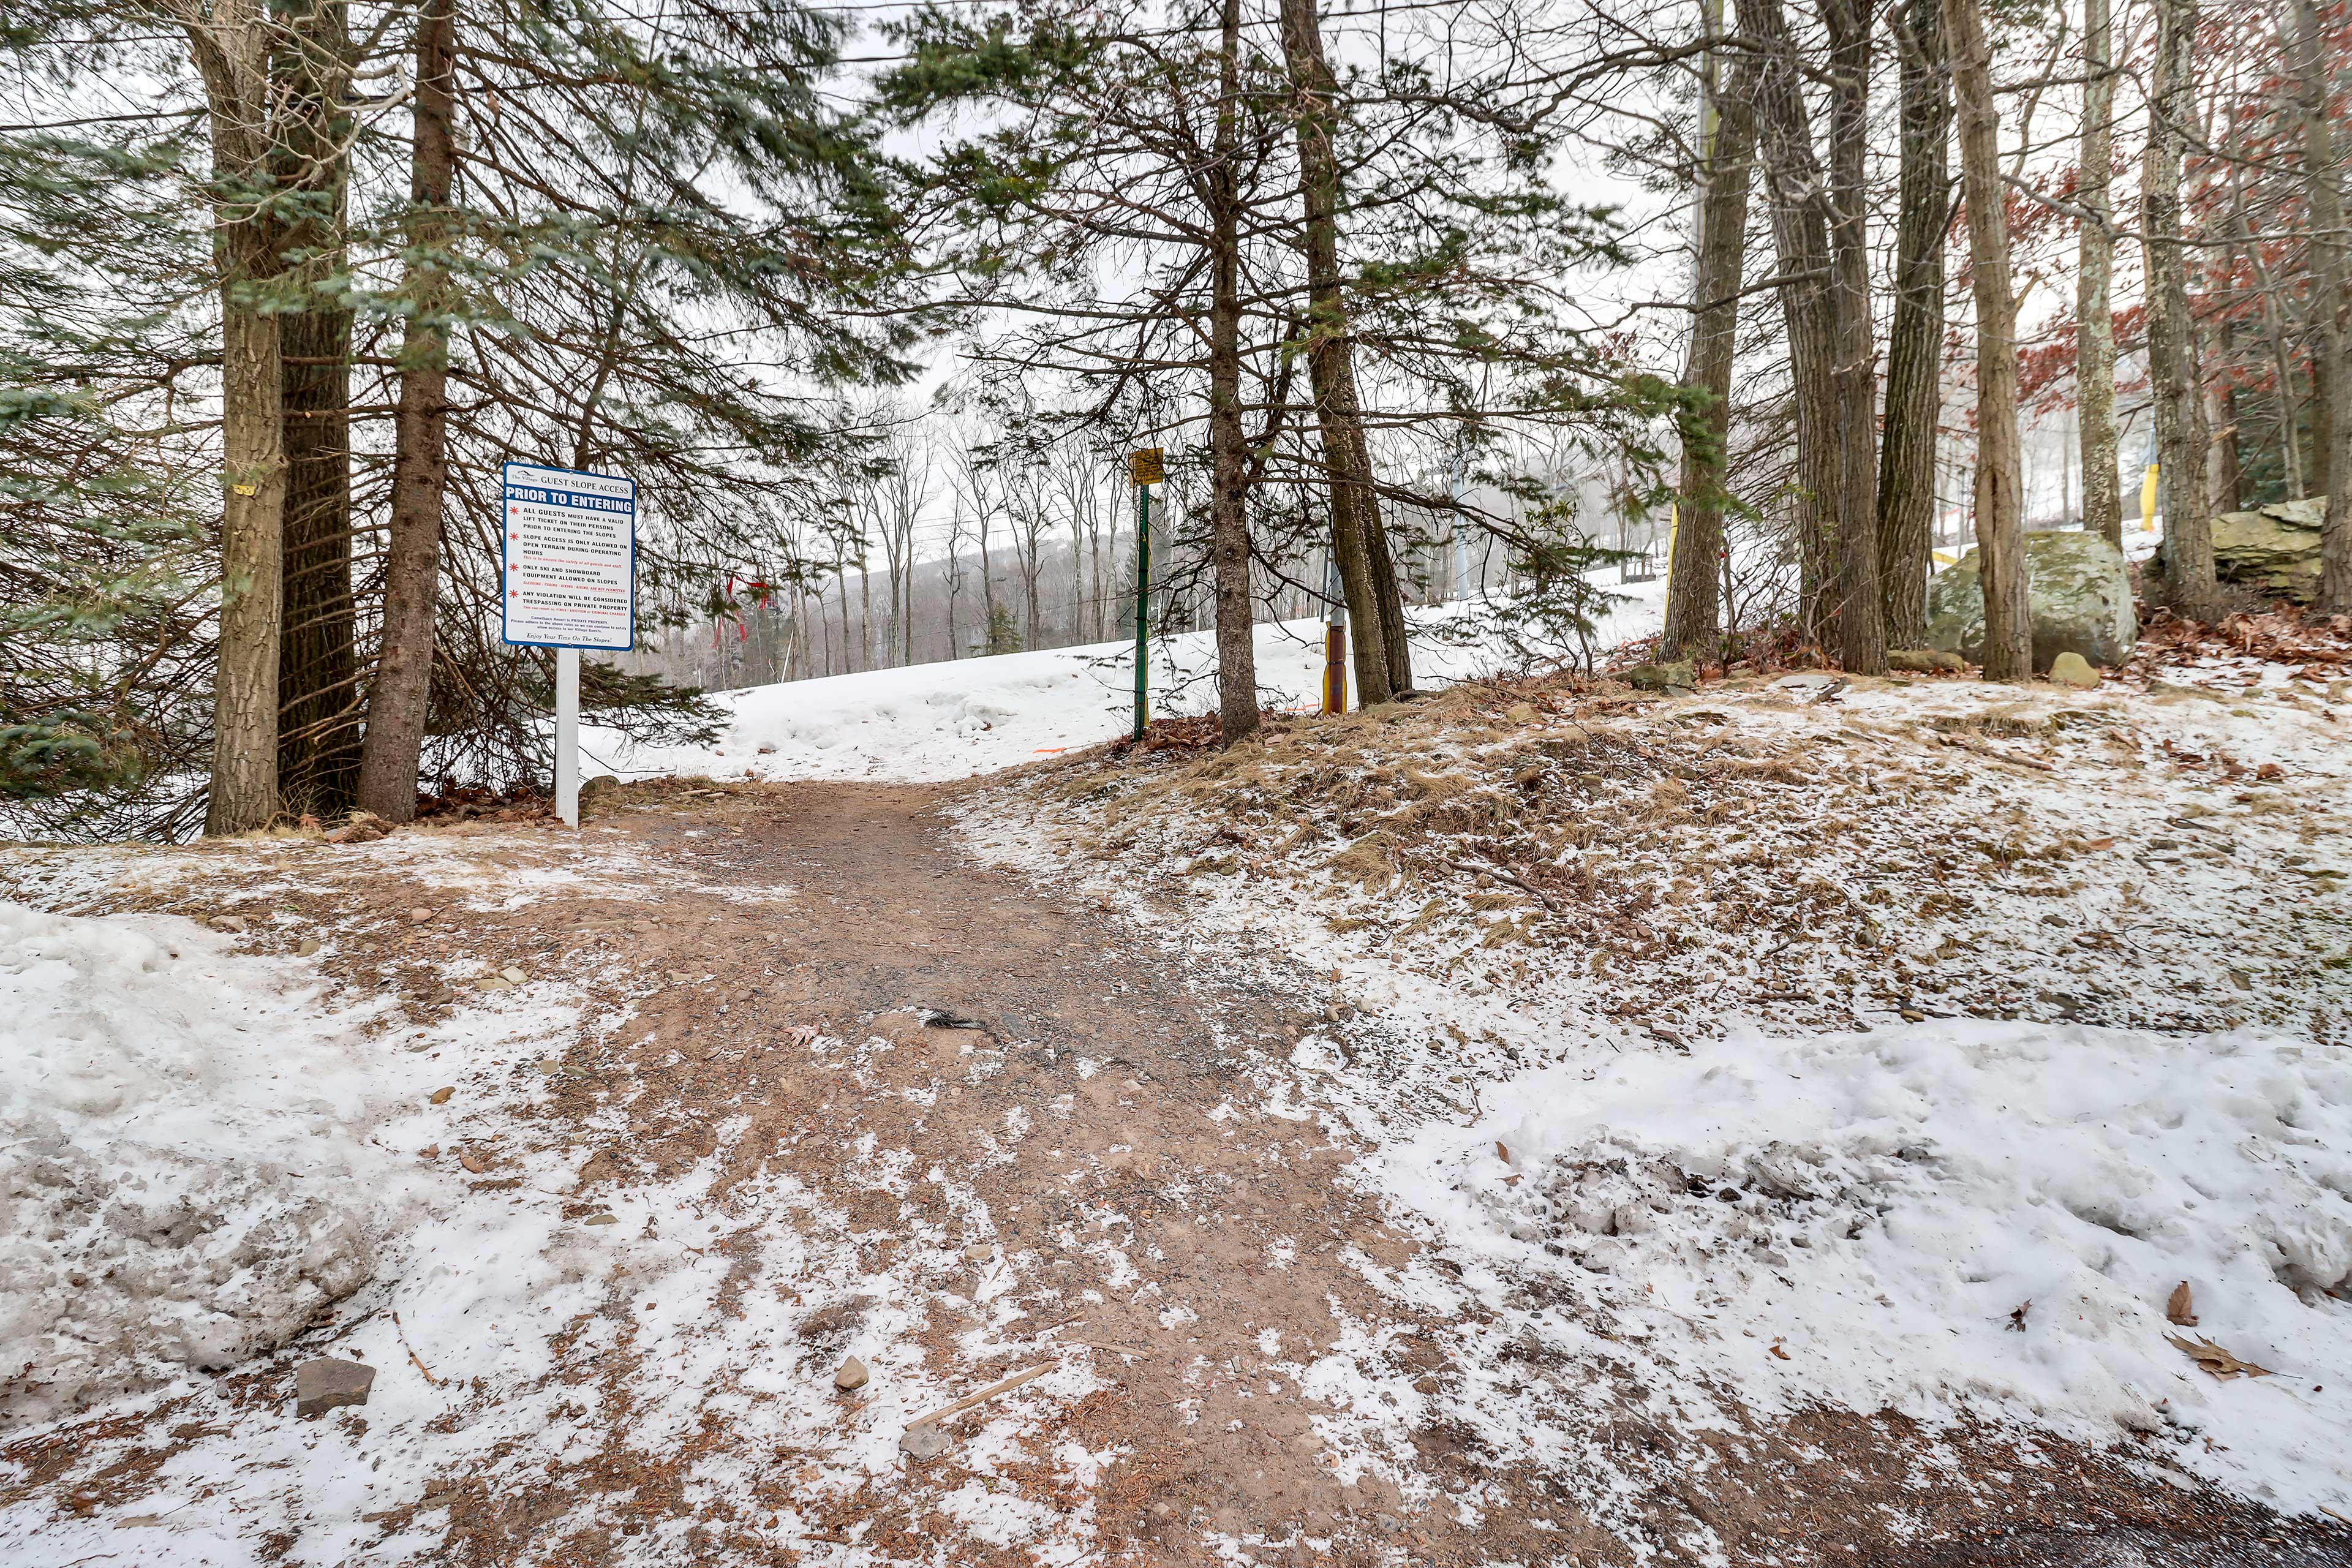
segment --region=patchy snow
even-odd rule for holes
[[[1627,1413],[1685,1435],[1817,1405],[2059,1432],[2292,1510],[2352,1510],[2340,1460],[2352,1440],[2352,957],[2342,931],[2349,754],[2339,711],[2305,685],[2230,700],[2177,689],[2084,693],[1800,676],[1656,702],[1464,692],[1411,712],[1301,724],[1236,752],[1093,765],[1007,782],[965,805],[964,840],[988,862],[1069,880],[1224,972],[1311,987],[1328,1021],[1256,1062],[1255,1116],[1316,1115],[1373,1147],[1355,1170],[1444,1259],[1359,1270],[1393,1298],[1455,1321],[1444,1389],[1419,1388],[1372,1342],[1339,1345],[1295,1373],[1341,1412],[1318,1423],[1339,1463],[1414,1486],[1413,1432],[1439,1421],[1549,1466],[1629,1542],[1643,1540],[1642,1477],[1608,1429]],[[2210,1338],[2273,1375],[2215,1381],[2169,1341],[2170,1333]],[[2199,1325],[2168,1324],[2166,1303],[2186,1280]]]
[[[38,1420],[191,1371],[215,1372],[283,1343],[372,1277],[390,1157],[366,1137],[386,1084],[357,1043],[358,1016],[321,1010],[316,985],[293,963],[236,955],[221,935],[173,916],[89,921],[0,903],[0,1421]]]
[[[906,1245],[871,1253],[871,1214],[847,1214],[764,1162],[776,1132],[750,1126],[761,1096],[736,1089],[689,1103],[621,1043],[646,1031],[635,1007],[658,992],[602,895],[562,870],[629,882],[646,864],[603,843],[509,829],[407,833],[359,850],[267,837],[154,855],[111,847],[24,849],[0,856],[0,883],[26,900],[165,901],[210,921],[235,910],[236,935],[167,913],[79,918],[0,902],[0,1365],[36,1369],[0,1405],[0,1562],[134,1559],[163,1568],[232,1568],[270,1555],[348,1565],[433,1561],[446,1552],[453,1510],[494,1516],[506,1497],[530,1497],[543,1541],[600,1541],[600,1561],[665,1564],[696,1550],[666,1499],[680,1488],[723,1551],[750,1560],[857,1541],[909,1424],[1011,1373],[1043,1364],[1042,1375],[959,1420],[958,1459],[973,1479],[948,1506],[962,1529],[1058,1564],[1084,1561],[1095,1529],[1090,1506],[1055,1507],[1055,1488],[1093,1483],[1112,1456],[1065,1437],[1041,1457],[1034,1434],[1103,1384],[1084,1346],[1043,1342],[1010,1290],[1009,1260],[971,1269],[962,1248],[994,1228],[985,1203],[900,1149],[844,1149],[830,1156],[849,1185],[883,1201]],[[445,927],[427,888],[478,913],[553,900],[614,929],[564,964]],[[385,991],[332,992],[308,960],[236,952],[239,944],[293,948],[299,936],[387,976],[421,967],[459,983],[422,1022]],[[365,1405],[307,1422],[294,1413],[294,1369],[315,1355],[361,1361],[377,1373]],[[810,1029],[778,1047],[827,1060],[863,1094],[882,1093],[887,1041],[831,1039]],[[611,1185],[596,1164],[636,1154],[681,1111],[698,1131],[671,1171]],[[683,859],[665,889],[731,900],[746,892]],[[850,1354],[873,1373],[856,1400],[835,1394],[833,1372]],[[704,1037],[757,1051],[774,1042],[710,1018]],[[586,1085],[594,1105],[555,1110],[560,1090]]]
[[[713,693],[730,718],[724,736],[712,746],[635,747],[614,731],[583,727],[583,776],[608,773],[625,779],[667,774],[764,779],[945,781],[1005,769],[1108,741],[1129,731],[1133,710],[1133,647],[1124,642],[934,663]],[[1324,622],[1307,619],[1257,626],[1254,646],[1262,703],[1310,711],[1319,706],[1324,654]],[[1216,654],[1213,632],[1167,635],[1151,644],[1151,711],[1160,717],[1214,712]],[[1603,584],[1622,598],[1598,628],[1596,650],[1657,632],[1664,584]],[[1415,637],[1415,680],[1431,689],[1491,669],[1495,657],[1485,648],[1451,646],[1424,632]],[[1412,612],[1423,629],[1458,607]]]
[[[1590,1055],[1505,1079],[1486,1091],[1495,1109],[1463,1124],[1431,1122],[1379,1158],[1381,1184],[1449,1236],[1457,1254],[1565,1279],[1615,1331],[1689,1375],[1738,1387],[1754,1408],[1784,1412],[1819,1402],[1937,1420],[1955,1412],[2024,1420],[2096,1443],[2148,1432],[2164,1459],[2286,1510],[2352,1504],[2341,1461],[2352,1448],[2352,1052],[2253,1031],[2185,1037],[2113,1029],[1943,1019],[1864,1034],[1780,1037],[1745,1028],[1682,1054]],[[2198,1369],[2172,1339],[2205,1337],[2272,1374],[2220,1381]],[[2166,1305],[2186,1281],[2197,1326],[2168,1324]]]

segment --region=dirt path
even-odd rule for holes
[[[2281,1522],[2116,1456],[2012,1434],[1922,1434],[1890,1415],[1748,1425],[1729,1406],[1682,1422],[1615,1364],[1583,1364],[1532,1340],[1500,1342],[1468,1295],[1414,1297],[1408,1265],[1452,1270],[1441,1238],[1392,1227],[1343,1173],[1360,1152],[1286,1066],[1289,1040],[1328,1005],[1310,974],[1286,989],[1243,984],[1102,910],[976,867],[956,848],[939,788],[804,785],[606,798],[593,819],[650,869],[647,893],[628,902],[562,889],[502,913],[441,905],[400,966],[356,942],[341,963],[348,980],[402,985],[430,1007],[427,959],[443,950],[628,971],[653,983],[604,997],[624,1026],[579,1035],[511,1144],[452,1142],[482,1153],[478,1194],[500,1191],[514,1144],[590,1151],[564,1215],[594,1223],[634,1194],[705,1173],[699,1202],[742,1218],[707,1248],[726,1268],[706,1317],[783,1312],[789,1344],[759,1348],[814,1414],[780,1438],[733,1366],[698,1421],[657,1439],[651,1303],[624,1268],[598,1308],[559,1335],[544,1385],[599,1388],[599,1417],[556,1444],[517,1438],[381,1507],[382,1560],[467,1563],[2199,1563],[2349,1562],[2328,1530]],[[50,1487],[63,1517],[124,1506],[177,1450],[159,1436],[90,1479],[71,1428],[0,1456],[17,1469],[0,1503]],[[873,1416],[896,1367],[970,1392],[1042,1365],[1065,1373],[935,1424],[947,1441],[906,1451]],[[390,931],[425,892],[386,863],[346,888],[269,895],[307,913]],[[299,1346],[208,1397],[279,1421]],[[887,1327],[896,1341],[866,1390],[805,1392]],[[1465,1417],[1454,1396],[1469,1381],[1522,1403],[1521,1436]],[[234,1418],[172,1405],[152,1420],[194,1443]],[[500,866],[499,832],[469,828],[439,835]],[[806,1198],[789,1213],[754,1212],[780,1173]],[[1016,1496],[1043,1521],[1023,1532],[986,1503]],[[795,1250],[833,1259],[788,1278],[775,1259]]]
[[[1915,1562],[2084,1562],[2087,1537],[2115,1534],[2116,1562],[2227,1562],[2242,1546],[2279,1562],[2273,1523],[2050,1441],[1927,1440],[1899,1421],[1819,1417],[1746,1441],[1673,1432],[1635,1389],[1593,1385],[1538,1346],[1502,1346],[1503,1371],[1555,1420],[1575,1388],[1591,1448],[1547,1461],[1507,1452],[1444,1415],[1448,1391],[1496,1353],[1474,1320],[1412,1311],[1367,1277],[1399,1272],[1424,1243],[1395,1232],[1340,1173],[1360,1150],[1313,1120],[1261,1114],[1267,1086],[1301,1025],[1322,1016],[1312,975],[1285,994],[1225,981],[1213,954],[1169,952],[1126,923],[968,862],[938,813],[950,791],[814,785],[777,789],[719,854],[749,882],[791,881],[813,917],[776,933],[751,916],[694,936],[693,944],[778,972],[758,1005],[847,1040],[873,1034],[893,1044],[866,1094],[817,1108],[831,1142],[871,1135],[925,1166],[966,1167],[1034,1321],[1084,1320],[1053,1337],[1142,1352],[1094,1355],[1115,1386],[1066,1413],[1070,1434],[1125,1456],[1092,1489],[1096,1528],[1113,1558],[1141,1563],[1202,1563],[1214,1550],[1265,1563],[1623,1561],[1628,1530],[1670,1557],[1697,1554],[1711,1533],[1739,1561],[1890,1559],[1890,1510],[1907,1517]],[[1372,1472],[1342,1484],[1316,1421],[1344,1431],[1361,1419],[1353,1400],[1416,1402],[1404,1488]],[[886,1511],[942,1525],[931,1504],[968,1479],[952,1456],[907,1468]],[[819,1146],[794,1152],[795,1173],[819,1186],[839,1180]],[[991,1164],[1008,1117],[1051,1131]],[[659,1016],[663,1037],[713,1023],[683,1006]],[[1609,1531],[1590,1506],[1632,1476],[1636,1496],[1609,1498]],[[806,1107],[823,1089],[787,1079],[774,1094]],[[979,1023],[981,1032],[923,1026],[927,1011]]]

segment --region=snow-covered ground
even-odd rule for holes
[[[405,834],[352,848],[289,836],[164,852],[127,846],[16,849],[0,865],[10,888],[47,906],[167,905],[191,911],[85,918],[0,902],[0,1361],[14,1375],[0,1384],[0,1563],[133,1561],[178,1568],[244,1568],[281,1525],[276,1551],[315,1563],[415,1563],[446,1550],[449,1508],[523,1494],[612,1441],[651,1491],[680,1446],[701,1443],[694,1487],[773,1486],[772,1456],[802,1452],[789,1502],[768,1500],[762,1543],[804,1550],[847,1499],[895,1468],[907,1426],[971,1390],[926,1359],[927,1314],[949,1311],[982,1378],[1011,1371],[1003,1322],[1020,1316],[1012,1271],[965,1256],[990,1217],[952,1178],[898,1168],[889,1152],[840,1150],[839,1173],[898,1194],[937,1180],[949,1203],[882,1267],[860,1252],[856,1222],[781,1171],[734,1169],[747,1118],[728,1110],[676,1173],[604,1185],[597,1155],[643,1140],[635,1118],[659,1090],[605,1055],[664,994],[701,994],[698,973],[646,973],[631,920],[677,892],[791,910],[789,887],[701,881],[691,853],[662,868],[594,827],[583,838],[511,829]],[[982,1536],[1030,1538],[1048,1563],[1077,1562],[1090,1519],[973,1485],[958,1515]],[[970,1437],[971,1457],[1013,1454],[1003,1436],[1100,1386],[1080,1350],[1049,1351],[1051,1364]],[[675,1520],[646,1530],[630,1488],[613,1481],[572,1512],[569,1531],[645,1537],[631,1562],[669,1563],[690,1551]],[[377,1374],[363,1406],[300,1419],[293,1369],[319,1357],[364,1363]],[[565,922],[614,921],[588,960],[557,964],[536,905],[567,898]],[[864,1050],[807,1029],[784,1045],[866,1080]],[[834,1370],[851,1354],[873,1368],[873,1387],[852,1407],[834,1394]],[[1064,1442],[1056,1473],[1087,1482],[1108,1458]],[[597,1086],[587,1119],[551,1111],[562,1086]],[[318,964],[335,956],[360,963],[361,984],[334,986]],[[62,1443],[74,1485],[37,1489]],[[715,1415],[730,1437],[725,1453],[703,1440]]]
[[[1486,1115],[1424,1127],[1381,1158],[1378,1180],[1500,1275],[1533,1273],[1566,1281],[1592,1316],[1667,1370],[1738,1388],[1753,1410],[1783,1413],[1820,1402],[1936,1421],[1959,1409],[2104,1444],[2125,1431],[2153,1435],[2155,1455],[2286,1510],[2352,1506],[2343,1459],[2352,1449],[2352,1052],[2262,1030],[2183,1037],[2126,1030],[1954,1018],[1852,1035],[1778,1037],[1744,1027],[1683,1054],[1583,1052],[1493,1086]],[[2180,1343],[2206,1339],[2270,1374],[2221,1381],[2199,1369]],[[2193,1326],[2168,1321],[2168,1307],[2184,1284]]]
[[[1565,1362],[1612,1362],[1689,1422],[1721,1419],[1721,1390],[1749,1412],[1893,1408],[1932,1423],[1965,1417],[2111,1443],[2287,1510],[2352,1511],[2352,963],[2342,896],[2352,772],[2340,712],[2312,685],[2243,668],[2209,672],[2226,690],[2086,693],[1787,678],[1643,707],[1478,693],[1463,710],[1304,727],[1235,753],[1016,780],[967,806],[965,838],[985,859],[1076,883],[1232,973],[1328,973],[1331,1024],[1299,1041],[1275,1096],[1373,1144],[1356,1173],[1460,1267],[1381,1277],[1401,1300],[1492,1315],[1489,1351],[1528,1334]],[[1367,1385],[1332,1367],[1324,1386],[1353,1397],[1362,1462],[1407,1471],[1417,1422],[1459,1420],[1504,1451],[1585,1452],[1576,1417],[1499,1374],[1433,1406],[1407,1387]],[[2213,1378],[2189,1353],[2209,1342],[2266,1374]]]
[[[1254,1088],[1211,1113],[1323,1125],[1425,1251],[1402,1268],[1353,1261],[1386,1294],[1458,1324],[1457,1380],[1425,1388],[1350,1329],[1284,1362],[1339,1471],[1379,1475],[1421,1505],[1414,1433],[1443,1423],[1590,1489],[1594,1514],[1638,1542],[1631,1482],[1592,1435],[1609,1405],[1555,1369],[1605,1368],[1653,1419],[1719,1431],[1816,1405],[2116,1443],[2151,1473],[2209,1480],[2290,1511],[2352,1510],[2352,1096],[2344,712],[2308,682],[2216,660],[2153,692],[1763,680],[1655,705],[1605,692],[1591,712],[1469,689],[1405,713],[1297,726],[1292,754],[1161,759],[1117,778],[1042,773],[970,798],[961,833],[982,859],[1086,888],[1167,945],[1328,1003],[1328,1022],[1251,1065]],[[703,1141],[670,1172],[616,1188],[595,1173],[656,1090],[611,1048],[697,974],[645,971],[630,919],[692,880],[716,832],[685,802],[674,859],[612,832],[406,834],[350,850],[292,838],[173,851],[14,850],[0,939],[0,1414],[18,1438],[94,1400],[110,1418],[76,1474],[140,1476],[134,1505],[0,1507],[0,1561],[251,1562],[255,1512],[296,1521],[303,1561],[404,1563],[446,1550],[449,1482],[519,1494],[625,1427],[646,1475],[560,1506],[609,1543],[640,1518],[630,1497],[717,1417],[732,1447],[699,1458],[692,1487],[761,1493],[758,1540],[799,1550],[834,1538],[827,1510],[894,1468],[907,1424],[1013,1365],[1009,1271],[963,1252],[992,1222],[955,1178],[853,1142],[828,1155],[892,1198],[936,1185],[943,1205],[877,1267],[847,1215],[779,1170],[730,1168],[757,1112],[716,1029],[658,1036],[672,1065],[712,1064]],[[938,780],[1038,760],[1125,731],[1123,672],[1069,649],[733,693],[734,729],[711,751],[590,759],[592,771]],[[1093,1521],[972,1483],[958,1521],[1061,1563],[1086,1561]],[[970,1444],[983,1465],[1039,1417],[1103,1389],[1076,1348],[1053,1360]],[[297,1421],[289,1367],[311,1353],[363,1361],[379,1374],[363,1415]],[[804,1031],[772,1039],[864,1092],[891,1093],[875,1044]],[[1268,689],[1312,694],[1318,626],[1261,630]],[[532,906],[555,897],[612,940],[558,970]],[[1162,707],[1210,708],[1207,639],[1175,639]],[[804,919],[795,887],[739,879],[700,892]],[[426,939],[449,909],[502,928],[501,946]],[[448,1006],[411,1017],[386,994],[421,970]],[[828,1391],[845,1354],[877,1373],[853,1414]],[[624,1553],[646,1563],[690,1549],[672,1515]],[[338,993],[295,947],[305,932],[360,979]],[[1090,1482],[1111,1456],[1068,1442],[1055,1474]],[[782,1494],[751,1453],[806,1455]],[[593,1110],[550,1113],[573,1079],[601,1086]],[[946,1377],[918,1342],[946,1334],[968,1365]],[[2189,1352],[2233,1356],[2260,1373],[2215,1379]],[[204,915],[57,913],[166,903]],[[1629,607],[1613,631],[1652,630],[1654,604]],[[236,952],[239,925],[285,955]]]
[[[611,731],[583,728],[583,777],[607,773],[625,779],[670,774],[772,780],[808,779],[920,782],[962,778],[1034,762],[1127,734],[1133,717],[1133,648],[1131,643],[1108,643],[872,671],[712,694],[731,717],[725,735],[712,746],[636,747]],[[1262,702],[1310,711],[1319,706],[1324,655],[1324,623],[1310,619],[1259,626],[1254,645]],[[1151,711],[1161,718],[1215,711],[1217,698],[1213,633],[1174,634],[1151,643]],[[1603,584],[1623,599],[1598,627],[1597,648],[1655,634],[1661,622],[1664,584]],[[1437,688],[1492,668],[1492,654],[1423,634],[1415,638],[1416,680]],[[1421,626],[1454,616],[1459,605],[1412,612]]]
[[[176,917],[83,920],[0,903],[0,1363],[8,1373],[0,1422],[37,1421],[191,1372],[218,1372],[289,1340],[372,1277],[394,1163],[366,1134],[399,1075],[374,1071],[355,1041],[360,1018],[316,1008],[317,986],[293,964],[238,956],[223,935]]]

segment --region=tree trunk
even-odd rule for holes
[[[2200,390],[2196,338],[2189,309],[2180,189],[2187,133],[2194,115],[2192,58],[2198,9],[2193,0],[2158,0],[2158,37],[2150,96],[2150,127],[2143,174],[2143,229],[2148,298],[2148,356],[2165,524],[2163,552],[2167,595],[2181,613],[2202,620],[2214,611],[2216,585],[2206,484],[2208,436]]]
[[[1738,298],[1746,265],[1745,239],[1754,135],[1748,70],[1736,71],[1727,95],[1717,90],[1719,63],[1710,58],[1703,88],[1700,201],[1694,282],[1695,309],[1685,382],[1706,395],[1706,405],[1685,427],[1679,486],[1678,515],[1668,568],[1667,613],[1660,657],[1668,659],[1719,657],[1722,633],[1718,565],[1724,548],[1724,479],[1738,321]]]
[[[1756,42],[1756,126],[1780,282],[1779,290],[1789,344],[1797,430],[1801,630],[1808,638],[1822,637],[1835,575],[1835,540],[1843,502],[1845,450],[1840,434],[1835,303],[1832,288],[1827,186],[1815,154],[1803,93],[1804,77],[1779,0],[1738,0],[1741,28]]]
[[[2314,397],[2315,424],[2314,447],[2326,453],[2325,510],[2321,544],[2322,574],[2315,607],[2328,615],[2352,612],[2352,236],[2347,236],[2344,194],[2336,173],[2333,130],[2328,113],[2329,79],[2315,0],[2294,0],[2295,32],[2295,87],[2313,255],[2313,289],[2318,334],[2313,355],[2315,383],[2325,390]]]
[[[2116,355],[2111,295],[2115,247],[2111,193],[2114,85],[2109,0],[2085,0],[2084,69],[2087,78],[2076,203],[2093,216],[2081,225],[2077,289],[2077,399],[2084,528],[2120,548],[2122,521],[2118,435],[2115,409]]]
[[[1260,721],[1255,686],[1245,502],[1247,457],[1241,405],[1239,186],[1239,0],[1223,0],[1215,160],[1206,180],[1212,225],[1212,290],[1209,356],[1212,481],[1211,546],[1213,570],[1221,736],[1226,744],[1237,743],[1256,730]]]
[[[1340,185],[1336,155],[1336,83],[1324,51],[1315,0],[1281,0],[1281,37],[1294,96],[1292,114],[1299,160],[1303,236],[1307,290],[1307,361],[1328,485],[1333,539],[1350,619],[1353,666],[1361,706],[1390,700],[1396,689],[1396,656],[1389,631],[1391,620],[1402,621],[1392,570],[1382,574],[1384,536],[1354,372],[1349,320],[1337,251],[1337,208]]]
[[[205,819],[206,834],[230,834],[265,826],[278,814],[278,677],[282,606],[282,539],[286,479],[281,422],[282,373],[278,319],[257,294],[276,280],[279,261],[275,222],[256,211],[252,195],[271,178],[271,26],[260,0],[221,0],[188,27],[194,54],[205,84],[213,140],[215,237],[222,311],[223,501],[221,580],[214,695],[214,754]]]
[[[859,655],[862,669],[873,669],[872,635],[870,593],[870,573],[861,554],[860,565]]]
[[[283,318],[279,341],[284,359],[331,363],[284,363],[282,401],[288,474],[282,568],[284,628],[279,658],[278,785],[286,810],[331,820],[346,815],[356,803],[361,742],[352,568],[348,364],[352,321],[350,310],[325,309]]]
[[[1943,17],[1951,54],[1976,312],[1979,444],[1974,504],[1985,616],[1984,675],[1989,680],[2024,681],[2033,675],[2032,625],[2024,549],[2016,329],[2003,186],[1999,164],[1998,123],[1980,0],[1943,0]]]
[[[1832,630],[1841,665],[1848,671],[1878,676],[1886,673],[1886,640],[1878,542],[1876,363],[1870,283],[1867,178],[1868,88],[1874,0],[1822,0],[1831,42],[1830,197],[1836,394],[1843,416],[1837,426],[1842,479],[1837,522],[1838,580],[1832,611]]]
[[[282,437],[289,475],[282,528],[282,629],[278,671],[278,792],[284,810],[332,821],[355,805],[361,736],[352,562],[349,360],[353,316],[348,306],[315,301],[280,320]],[[279,245],[304,285],[332,284],[347,265],[341,249],[349,163],[349,117],[341,106],[348,86],[349,41],[341,5],[320,5],[283,14],[297,44],[281,51],[289,182],[302,185],[321,206],[320,216],[289,227]]]
[[[1900,54],[1900,160],[1895,289],[1885,395],[1885,431],[1879,478],[1877,522],[1886,640],[1891,647],[1916,648],[1925,641],[1927,582],[1932,564],[1937,442],[1941,410],[1945,323],[1943,255],[1951,206],[1948,153],[1951,121],[1948,58],[1938,0],[1906,0],[1893,16]]]
[[[382,646],[369,697],[359,791],[361,806],[393,822],[406,822],[414,817],[431,688],[446,458],[448,269],[444,255],[455,163],[455,33],[453,0],[426,0],[417,22],[408,289],[414,305],[403,344],[390,520],[384,574]]]

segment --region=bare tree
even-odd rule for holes
[[[2148,299],[2148,359],[2165,521],[2164,557],[2167,592],[2182,612],[2200,617],[2211,614],[2217,592],[2208,496],[2206,451],[2210,438],[2200,387],[2199,352],[2190,309],[2181,197],[2182,162],[2195,115],[2193,58],[2198,16],[2196,0],[2156,0],[2158,36],[2150,96],[2150,123],[2142,177],[2143,236]]]
[[[2326,390],[2314,405],[2326,410],[2325,427],[2313,433],[2327,452],[2326,507],[2322,531],[2322,574],[2315,605],[2327,613],[2352,612],[2352,234],[2347,233],[2345,204],[2329,109],[2330,76],[2316,0],[2294,0],[2293,70],[2306,200],[2312,235],[2312,288],[2318,331],[2313,378]]]
[[[1672,557],[1668,564],[1667,616],[1661,650],[1664,658],[1713,657],[1720,651],[1719,559],[1723,552],[1724,457],[1729,437],[1739,293],[1747,259],[1745,244],[1754,137],[1749,74],[1744,68],[1734,75],[1728,94],[1719,90],[1720,61],[1710,53],[1702,89],[1697,250],[1693,289],[1696,300],[1685,380],[1707,395],[1707,404],[1685,440]],[[1719,2],[1709,12],[1711,28],[1722,25]]]
[[[1938,0],[1903,0],[1891,16],[1900,55],[1900,154],[1895,294],[1885,392],[1885,428],[1878,490],[1878,528],[1887,642],[1894,647],[1916,647],[1924,641],[1934,521],[1937,437],[1942,410],[1945,318],[1944,247],[1951,212],[1948,147],[1950,133],[1949,67]]]
[[[2084,527],[2121,548],[2118,438],[2115,410],[2116,354],[2111,295],[2115,247],[2111,187],[2115,80],[2110,0],[2084,0],[2084,103],[2076,200],[2082,211],[2076,300],[2077,330],[2076,382]]]
[[[2033,674],[2032,624],[2022,529],[2023,499],[2018,419],[2018,366],[2009,234],[1998,145],[1999,123],[1990,77],[1990,54],[1979,0],[1943,0],[1943,19],[1951,52],[1976,313],[1979,444],[1974,500],[1985,622],[1984,673],[1989,680],[2024,681]]]

